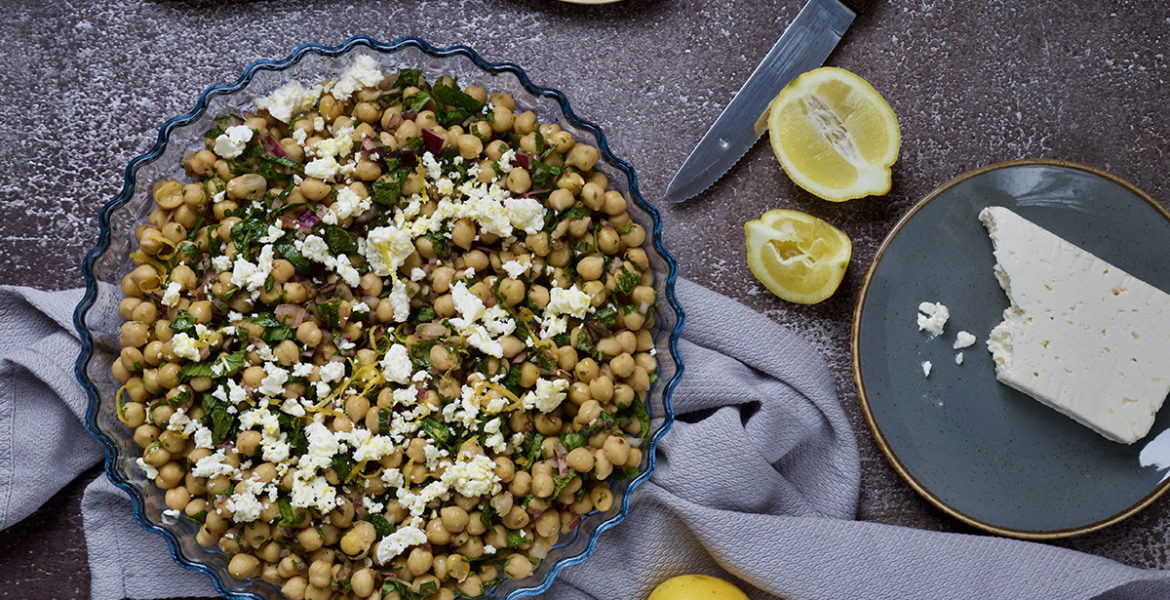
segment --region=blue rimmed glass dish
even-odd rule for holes
[[[507,92],[515,98],[518,110],[533,109],[541,122],[556,123],[579,139],[598,146],[602,158],[596,167],[607,175],[611,186],[631,198],[630,216],[653,234],[648,252],[660,301],[654,337],[659,362],[658,377],[647,399],[653,426],[639,476],[613,485],[616,502],[609,511],[588,514],[574,532],[562,538],[530,578],[503,583],[487,592],[489,598],[510,599],[536,595],[546,590],[563,568],[583,562],[594,552],[600,533],[620,523],[629,512],[631,493],[653,472],[655,457],[654,448],[673,423],[670,395],[684,372],[677,345],[685,316],[675,296],[676,262],[663,245],[661,215],[639,195],[635,170],[612,153],[599,126],[576,116],[563,92],[534,85],[519,66],[509,63],[490,63],[466,45],[436,48],[420,38],[408,37],[387,44],[359,35],[338,46],[302,45],[282,61],[254,61],[234,83],[213,85],[202,92],[192,112],[166,120],[152,150],[131,160],[125,171],[122,192],[101,209],[99,242],[86,256],[83,267],[87,291],[73,318],[83,342],[75,373],[88,394],[87,427],[105,448],[105,469],[110,480],[130,496],[138,524],[164,537],[177,564],[209,575],[217,591],[227,598],[269,599],[282,598],[278,588],[259,579],[240,581],[229,576],[220,551],[201,547],[195,541],[196,526],[182,519],[174,523],[163,523],[164,495],[134,463],[141,454],[129,430],[116,418],[114,396],[119,384],[110,376],[110,365],[118,355],[120,280],[134,266],[128,255],[135,248],[134,226],[144,221],[152,209],[151,186],[161,178],[183,178],[180,160],[189,151],[202,148],[204,134],[216,114],[249,110],[254,97],[266,95],[292,78],[308,84],[335,77],[358,52],[373,57],[388,73],[404,67],[421,68],[428,78],[454,74],[463,85],[475,83],[491,91]]]

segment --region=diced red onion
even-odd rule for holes
[[[428,129],[422,129],[422,135],[426,147],[433,155],[438,155],[443,147],[444,137]]]
[[[519,195],[521,196],[519,197],[528,198],[548,193],[552,191],[551,189],[540,189],[538,190],[530,190]]]
[[[291,317],[287,324],[294,329],[309,319],[308,311],[299,305],[286,303],[278,305],[274,310],[274,314],[279,321],[281,317],[286,315]]]
[[[380,146],[377,141],[369,136],[363,136],[361,147],[361,155],[364,159],[373,161],[380,158],[379,150]]]
[[[394,128],[402,124],[404,121],[403,115],[400,113],[392,113],[387,121],[387,125],[386,129]]]
[[[402,111],[401,115],[404,120],[413,120],[417,117],[417,113],[411,109],[407,111]]]
[[[517,153],[515,156],[515,162],[521,167],[525,169],[530,169],[531,162],[531,158],[528,154],[524,153]]]
[[[299,223],[311,230],[315,226],[320,223],[320,219],[316,213],[313,210],[309,209],[303,212],[298,219]]]
[[[289,158],[289,157],[277,140],[271,136],[265,136],[263,139],[264,145],[269,152],[278,157]]]

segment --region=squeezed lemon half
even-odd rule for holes
[[[761,283],[780,298],[793,303],[815,304],[831,296],[840,285],[851,257],[851,241],[843,232],[821,219],[798,211],[779,209],[765,212],[760,219],[750,221],[745,224],[748,266]]]
[[[900,146],[900,131],[896,115],[882,96],[865,80],[846,70],[833,67],[822,67],[800,75],[783,89],[772,103],[767,120],[770,142],[776,156],[785,171],[797,185],[825,200],[839,202],[871,195],[884,195],[891,187],[891,167],[898,157]]]

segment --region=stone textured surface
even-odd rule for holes
[[[860,518],[921,528],[972,532],[922,501],[898,478],[877,449],[860,414],[849,368],[850,315],[865,268],[895,220],[930,189],[969,169],[1010,158],[1045,157],[1077,161],[1115,172],[1166,205],[1170,200],[1170,122],[1163,109],[1170,70],[1170,7],[1160,2],[1089,0],[1078,2],[879,0],[855,24],[828,63],[860,73],[885,95],[902,121],[903,146],[890,195],[837,205],[815,199],[790,184],[763,143],[755,146],[732,172],[702,196],[678,208],[662,201],[666,184],[703,132],[799,9],[804,1],[627,0],[610,6],[578,7],[547,0],[244,3],[168,0],[91,3],[9,0],[0,27],[0,119],[10,132],[0,139],[0,282],[56,289],[80,285],[79,259],[95,239],[97,210],[120,189],[122,169],[129,159],[149,148],[163,119],[187,111],[206,84],[233,80],[252,59],[282,57],[303,41],[337,43],[358,32],[385,40],[415,34],[439,45],[467,43],[488,58],[522,64],[536,83],[566,91],[577,113],[605,127],[614,152],[638,168],[643,195],[664,212],[667,246],[679,258],[684,275],[741,300],[811,339],[829,361],[861,445],[864,474]],[[744,262],[742,222],[770,208],[800,209],[831,221],[854,239],[854,258],[841,289],[829,301],[809,307],[784,304],[755,283]],[[52,498],[43,509],[0,536],[0,598],[87,597],[89,585],[78,508],[83,480]],[[1121,525],[1059,544],[1145,567],[1170,567],[1170,502],[1164,499]]]

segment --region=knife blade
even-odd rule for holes
[[[863,2],[856,0],[809,0],[700,141],[669,184],[666,193],[667,199],[678,204],[704,191],[731,169],[760,136],[755,126],[779,91],[798,75],[822,65],[861,10]]]

